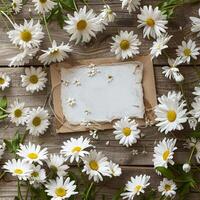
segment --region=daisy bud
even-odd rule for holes
[[[183,75],[180,73],[179,72],[175,72],[173,75],[176,82],[179,83],[183,81],[184,79]]]
[[[191,129],[195,130],[196,129],[197,121],[194,117],[189,117],[188,120],[189,125]]]
[[[182,168],[183,168],[183,171],[187,173],[191,170],[191,168],[190,164],[186,163],[185,163]]]

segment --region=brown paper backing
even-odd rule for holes
[[[77,61],[71,60],[71,61],[53,64],[50,66],[50,70],[52,87],[52,95],[53,99],[54,113],[56,116],[56,133],[60,133],[79,132],[88,130],[88,128],[80,125],[71,125],[65,118],[63,114],[61,103],[61,77],[60,70],[62,67],[69,68],[78,66],[83,65],[88,65],[92,63],[96,65],[102,64],[119,63],[118,59],[111,57],[113,58],[102,58],[82,60],[75,60]],[[151,121],[149,122],[154,123],[155,116],[153,110],[157,103],[155,84],[154,74],[152,61],[150,55],[146,56],[140,56],[130,61],[138,61],[143,63],[143,78],[142,83],[143,87],[144,97],[145,113],[146,119],[136,119],[140,127],[146,125],[146,120]],[[97,126],[99,130],[112,129],[114,123],[101,123]],[[96,126],[92,127],[91,125],[90,129],[96,129]]]

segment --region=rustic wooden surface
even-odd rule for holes
[[[115,162],[120,164],[123,170],[123,175],[119,178],[111,180],[104,184],[103,188],[100,192],[98,200],[103,192],[106,196],[106,200],[111,199],[117,188],[121,187],[130,177],[137,174],[144,173],[151,175],[151,181],[153,185],[157,186],[160,180],[153,169],[152,162],[153,147],[155,140],[163,139],[164,135],[158,132],[156,127],[152,126],[141,130],[146,136],[131,148],[126,148],[120,145],[114,139],[112,131],[99,132],[99,140],[93,142],[97,147],[97,149],[102,151],[111,159]],[[119,32],[119,30],[133,30],[138,33],[142,43],[141,54],[148,54],[152,42],[142,38],[142,30],[137,30],[137,15],[138,11],[130,16],[126,10],[122,11],[120,7],[121,5],[119,0],[110,0],[108,2],[117,13],[117,18],[115,22],[110,25],[104,33],[98,35],[98,40],[94,40],[85,46],[76,46],[72,56],[75,59],[87,58],[106,57],[111,56],[109,49],[109,44],[111,40],[111,36]],[[12,87],[3,92],[0,92],[0,96],[6,95],[11,103],[16,98],[27,103],[25,104],[30,107],[43,106],[45,100],[50,92],[50,82],[45,90],[34,95],[28,93],[21,87],[20,76],[24,71],[24,67],[18,68],[11,68],[5,67],[8,63],[7,59],[16,54],[16,49],[10,43],[7,37],[5,28],[0,20],[0,67],[0,71],[6,72],[10,74],[12,78]],[[195,37],[192,35],[188,35],[190,27],[189,16],[193,16],[197,15],[198,10],[200,3],[184,7],[177,10],[175,18],[170,21],[169,26],[169,32],[175,36],[170,44],[169,54],[173,55],[176,47],[184,38]],[[88,133],[81,133],[56,135],[53,122],[55,117],[51,117],[51,126],[45,135],[40,137],[28,137],[27,140],[40,144],[49,148],[49,152],[59,152],[59,148],[63,141],[71,137],[78,137],[81,135],[88,136]],[[175,83],[165,79],[161,73],[161,67],[167,63],[165,57],[161,57],[154,61],[154,67],[156,82],[157,95],[159,96],[170,90],[177,90],[179,89]],[[199,77],[192,66],[182,66],[181,70],[185,76],[184,88],[187,96],[190,97],[194,86],[198,84]],[[14,179],[10,177],[7,181],[0,181],[0,200],[8,200],[12,199],[16,193],[16,183]],[[174,135],[178,138],[178,148],[175,160],[180,163],[188,158],[188,154],[187,150],[183,148],[184,136],[189,130],[187,128],[183,131],[179,132]],[[7,120],[0,123],[0,139],[8,139],[12,138],[17,128]],[[68,41],[67,35],[54,24],[50,24],[50,28],[52,37],[59,41]],[[95,10],[100,11],[103,5],[102,0],[89,0],[89,6]],[[24,17],[28,17],[28,9],[33,7],[31,4],[26,6],[22,14],[18,16],[16,22],[20,22]],[[143,0],[143,5],[150,4],[156,5],[159,0]],[[191,192],[190,199],[195,200],[200,199],[199,194]],[[46,48],[49,44],[47,36],[41,48]],[[135,156],[132,155],[132,149],[137,149],[139,154]],[[40,64],[34,59],[31,64],[37,66]],[[10,157],[6,154],[0,164]],[[197,66],[200,65],[200,60],[195,62]],[[147,151],[146,155],[141,154],[143,150]],[[107,147],[106,143],[108,140],[111,142]],[[23,131],[24,127],[19,127],[19,130]],[[184,31],[179,31],[181,26]],[[200,45],[199,38],[196,42]],[[47,68],[47,72],[50,70]]]

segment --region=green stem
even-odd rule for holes
[[[30,188],[30,183],[28,182],[27,190],[26,193],[25,200],[28,200],[28,196]]]
[[[195,144],[192,149],[191,153],[188,160],[188,164],[190,164],[191,160],[195,150],[196,146]]]
[[[4,109],[1,107],[0,106],[0,110],[1,110],[6,113],[10,113]]]
[[[188,102],[184,91],[182,83],[178,83],[179,87],[184,99],[185,99],[188,111],[189,110],[190,110]]]
[[[17,179],[17,183],[18,193],[18,197],[20,200],[24,200],[23,199],[21,192],[20,183],[19,179]]]
[[[0,180],[3,178],[6,173],[5,171],[1,173],[0,176]]]
[[[43,17],[45,25],[45,26],[48,36],[50,42],[52,45],[52,41],[51,36],[49,31],[48,26],[46,19],[45,13],[43,13]]]
[[[94,184],[94,183],[93,181],[90,185],[89,189],[88,189],[85,197],[84,200],[89,200],[88,197],[92,188]]]

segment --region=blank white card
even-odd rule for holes
[[[139,62],[131,62],[127,63],[111,64],[93,66],[95,67],[87,66],[82,66],[71,68],[61,68],[61,78],[63,82],[61,86],[61,98],[63,113],[67,121],[71,124],[78,125],[85,121],[92,122],[110,122],[115,119],[119,119],[125,116],[136,118],[143,118],[144,114],[144,109],[143,94],[142,83],[143,65]]]

